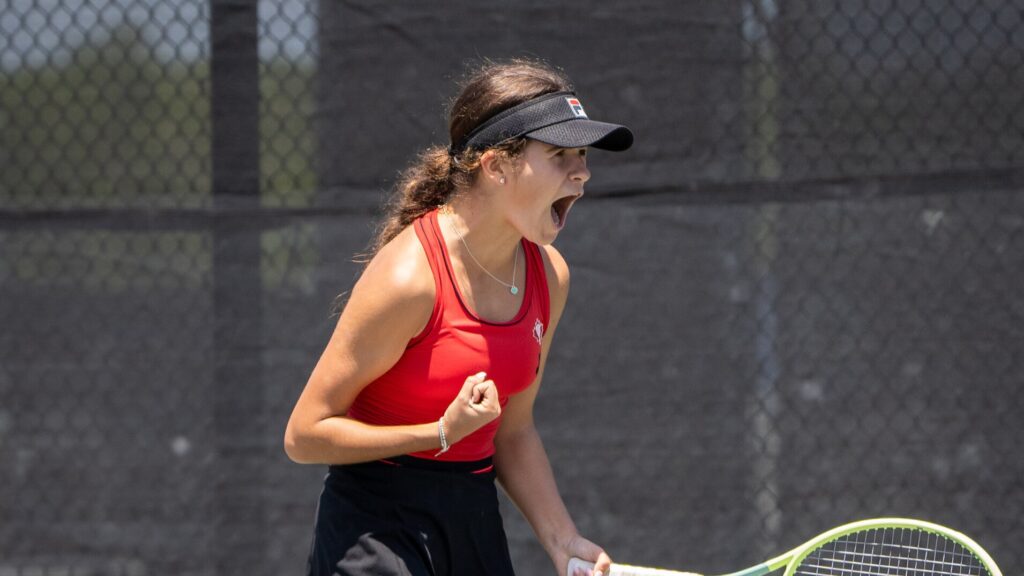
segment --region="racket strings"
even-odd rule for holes
[[[824,544],[805,557],[793,573],[797,576],[991,576],[976,555],[959,543],[944,536],[912,528],[883,528],[866,530],[846,535]]]

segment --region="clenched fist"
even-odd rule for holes
[[[457,396],[445,411],[446,437],[452,445],[500,416],[501,410],[497,389],[495,383],[487,378],[483,371],[467,378]]]

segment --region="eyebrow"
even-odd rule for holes
[[[578,149],[586,151],[589,148],[585,146],[579,147],[565,147],[543,143],[545,145],[548,152],[559,150],[574,150]]]

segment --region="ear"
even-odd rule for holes
[[[480,175],[487,181],[495,185],[504,180],[506,181],[512,177],[514,173],[514,167],[509,159],[493,150],[487,150],[480,156]]]

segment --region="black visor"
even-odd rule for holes
[[[454,154],[470,148],[481,149],[488,148],[510,139],[524,136],[555,146],[568,148],[591,147],[613,151],[622,151],[629,148],[633,141],[632,132],[624,126],[589,120],[578,98],[570,91],[544,95],[500,112],[477,127],[460,142],[450,148]]]

